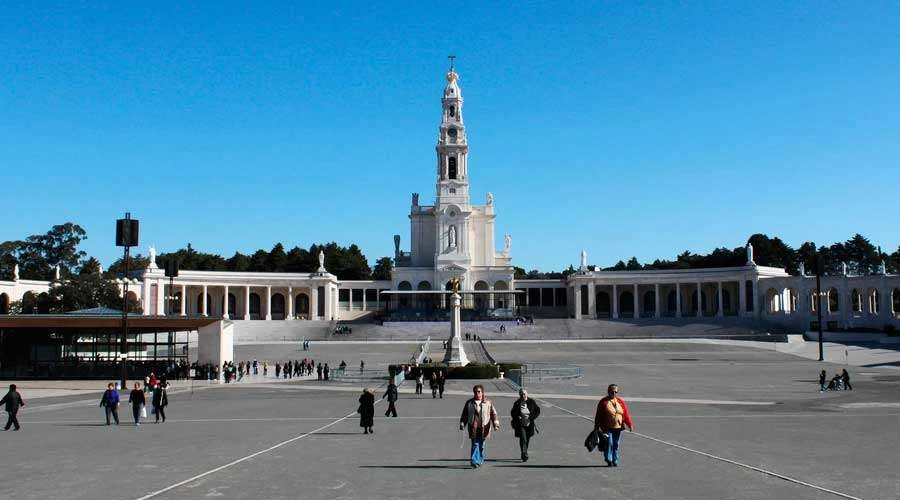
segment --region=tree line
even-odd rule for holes
[[[50,291],[36,296],[31,295],[10,308],[14,312],[61,312],[101,306],[122,310],[122,303],[115,280],[124,277],[125,262],[121,257],[101,273],[101,263],[77,247],[89,236],[82,227],[70,221],[53,227],[47,233],[0,243],[0,279],[11,280],[14,266],[18,265],[20,279],[54,281]],[[249,255],[236,252],[228,258],[195,250],[189,242],[185,248],[156,256],[157,265],[164,268],[169,259],[176,259],[180,270],[305,273],[318,271],[318,252],[324,252],[326,270],[344,280],[390,280],[393,263],[391,257],[380,257],[371,269],[362,250],[355,244],[345,247],[332,243],[314,244],[307,249],[296,246],[287,251],[281,243],[275,244],[271,250],[260,249]],[[862,235],[856,234],[846,241],[818,247],[812,242],[805,242],[796,250],[777,237],[771,238],[764,234],[753,234],[748,241],[752,244],[756,265],[783,268],[792,275],[798,275],[802,264],[807,274],[814,274],[818,262],[824,274],[839,274],[845,263],[850,274],[878,274],[883,261],[888,273],[897,273],[900,268],[900,247],[888,255]],[[685,251],[673,260],[658,259],[643,265],[634,257],[602,269],[610,271],[714,268],[744,266],[747,261],[746,247],[718,248],[705,255]],[[515,267],[515,279],[561,279],[577,271],[571,264],[568,269],[558,272],[526,271],[522,268]],[[128,260],[128,279],[138,279],[149,263],[148,257],[137,253]],[[128,306],[129,310],[138,310],[137,300],[131,299]],[[56,281],[57,266],[60,280]]]

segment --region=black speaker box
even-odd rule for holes
[[[134,219],[118,219],[116,225],[116,246],[129,247],[136,247],[139,243],[139,221]]]

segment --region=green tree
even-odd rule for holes
[[[100,274],[100,270],[101,266],[100,262],[94,257],[90,257],[82,264],[78,272],[79,275],[90,274]]]
[[[233,256],[226,261],[226,268],[228,271],[239,272],[244,272],[248,270],[250,265],[250,259],[245,255],[239,252],[235,252]]]
[[[270,272],[285,272],[287,261],[287,256],[281,243],[277,243],[268,254],[266,261],[266,270]]]
[[[118,287],[112,280],[104,278],[97,273],[82,273],[54,285],[49,293],[50,301],[49,310],[54,313],[63,313],[71,311],[98,307],[121,308],[121,300]]]
[[[514,279],[525,279],[527,275],[527,273],[524,268],[514,266]]]
[[[857,233],[843,244],[848,266],[850,272],[856,274],[872,274],[877,272],[881,261],[881,252],[865,237]]]
[[[128,277],[133,278],[140,278],[149,264],[149,258],[139,254],[129,256],[128,261]],[[106,271],[106,275],[112,277],[123,277],[125,270],[125,261],[123,256],[112,263]]]
[[[636,257],[633,256],[625,265],[625,269],[631,271],[637,270],[641,270],[643,267],[636,258]]]
[[[383,257],[378,259],[372,272],[372,280],[390,280],[392,276],[393,262],[390,257]]]

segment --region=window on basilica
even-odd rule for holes
[[[457,179],[457,159],[454,157],[450,157],[448,160],[448,175],[449,179]]]

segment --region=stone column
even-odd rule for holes
[[[265,314],[264,318],[267,322],[271,320],[271,285],[267,285],[266,287],[265,310]]]
[[[245,286],[244,309],[244,320],[251,320],[250,305],[250,285]]]
[[[759,313],[760,309],[759,304],[758,281],[755,276],[752,282],[752,293],[753,318],[759,318]]]
[[[633,292],[634,314],[634,318],[637,319],[640,317],[640,303],[638,295],[639,290],[639,286],[635,283],[633,286]]]
[[[742,276],[739,282],[739,295],[738,299],[739,305],[739,317],[746,317],[746,281]]]
[[[573,307],[574,315],[574,319],[578,320],[581,319],[581,313],[582,315],[581,306],[581,285],[576,282],[573,292],[574,299],[574,309]]]
[[[680,283],[676,283],[676,318],[681,318],[682,316],[681,298],[680,287]]]
[[[718,307],[717,313],[717,317],[721,318],[724,317],[723,293],[722,286],[722,282],[718,280],[717,285]]]
[[[310,287],[310,304],[309,317],[312,321],[318,319],[318,288],[314,283]]]
[[[229,286],[225,284],[224,288],[223,303],[223,311],[222,318],[228,320],[226,319],[230,319],[228,312],[229,310]]]
[[[660,288],[658,283],[654,285],[655,295],[655,312],[654,317],[657,319],[661,318],[661,314],[660,305],[661,304],[660,297]]]
[[[207,301],[207,285],[204,284],[202,287],[201,310],[202,316],[207,317],[208,306]]]
[[[187,289],[186,285],[182,284],[181,287],[180,316],[186,316]]]
[[[612,308],[611,315],[612,319],[619,319],[618,295],[617,290],[617,285],[613,283],[612,288]]]
[[[366,311],[367,306],[366,293],[366,291],[368,290],[364,289],[362,291],[362,311]]]
[[[699,281],[696,285],[697,301],[696,317],[702,317],[703,313],[702,302],[702,289],[701,284]]]
[[[150,280],[145,280],[141,285],[141,306],[143,309],[142,315],[150,315],[150,293],[152,286]],[[127,303],[127,296],[123,302],[123,303]],[[132,284],[132,288],[137,286]],[[156,295],[159,296],[159,291]],[[124,287],[123,289],[123,295],[124,293]]]
[[[588,284],[588,288],[587,292],[589,296],[588,297],[588,309],[587,314],[592,320],[597,318],[596,290],[596,285],[592,280]]]
[[[285,316],[285,320],[292,320],[294,316],[294,306],[293,289],[289,286],[287,290],[287,302]]]
[[[333,294],[331,289],[330,284],[326,284],[324,288],[323,293],[325,294],[324,299],[324,318],[326,321],[334,319],[334,313],[332,307],[333,298]]]

